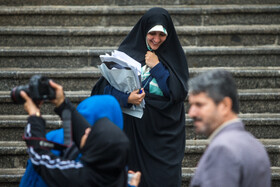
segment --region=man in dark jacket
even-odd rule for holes
[[[71,130],[74,143],[78,145],[82,156],[79,162],[72,160],[66,160],[60,157],[54,155],[49,151],[56,145],[51,142],[47,142],[45,138],[45,121],[40,114],[40,110],[28,95],[23,91],[21,91],[21,97],[26,100],[24,107],[29,115],[28,119],[28,123],[25,129],[24,138],[28,147],[28,152],[32,163],[35,169],[49,186],[113,186],[119,187],[127,186],[127,172],[125,168],[127,162],[127,158],[129,147],[129,142],[126,136],[121,130],[107,118],[103,118],[99,120],[91,127],[88,123],[76,110],[73,104],[71,104],[69,100],[65,98],[62,87],[50,80],[50,86],[54,88],[56,92],[56,98],[51,101],[56,107],[55,112],[61,117],[64,110],[70,111],[71,115],[71,120],[72,126]]]

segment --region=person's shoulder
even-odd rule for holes
[[[248,150],[248,147],[254,147],[259,150],[263,150],[265,148],[264,147],[260,141],[249,132],[247,130],[240,128],[227,128],[229,129],[225,129],[218,134],[213,140],[211,143],[212,147],[216,147],[227,148],[229,151],[238,153],[243,152],[252,151],[254,150]],[[240,124],[244,124],[241,122],[235,122]],[[232,126],[236,125],[238,124],[232,124],[234,125]]]

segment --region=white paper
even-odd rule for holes
[[[102,62],[114,62],[122,66],[123,67],[127,67],[131,69],[134,73],[136,77],[140,76],[141,74],[141,64],[123,52],[116,50],[114,50],[111,55],[107,54],[103,55],[100,55],[100,58]],[[138,89],[142,88],[141,87],[141,81],[138,79],[137,79]]]
[[[100,58],[102,62],[104,62],[99,66],[98,66],[102,74],[110,84],[112,86],[116,89],[125,93],[129,93],[137,89],[141,89],[141,82],[139,78],[139,76],[141,72],[141,64],[122,52],[118,51],[115,50],[112,54],[111,56],[107,54],[103,55],[100,55]],[[143,109],[145,104],[144,99],[141,104],[136,106],[137,105],[134,105],[130,108],[122,108],[122,111],[125,113],[135,117],[140,118],[143,116]],[[124,68],[114,68],[110,69],[103,63],[106,63],[107,62],[114,62],[118,64]],[[129,69],[123,69],[125,68],[131,68]]]

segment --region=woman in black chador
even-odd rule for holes
[[[184,101],[187,94],[187,83],[189,75],[187,61],[181,45],[178,39],[173,23],[169,14],[165,9],[159,8],[153,8],[145,13],[120,45],[118,50],[124,52],[142,64],[142,84],[144,88],[140,94],[137,90],[130,93],[124,93],[117,90],[110,85],[106,85],[102,94],[110,94],[116,97],[122,107],[131,107],[133,104],[138,105],[144,98],[145,102],[144,114],[141,119],[125,114],[124,115],[124,130],[129,138],[131,144],[129,165],[129,169],[142,172],[141,182],[140,186],[157,186],[172,187],[181,186],[181,164],[184,156],[185,142],[185,118]],[[102,78],[93,90],[92,94],[97,94],[96,87],[104,87],[104,82]]]

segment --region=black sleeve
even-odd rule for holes
[[[85,129],[91,127],[90,125],[84,117],[77,111],[75,106],[66,98],[64,102],[58,107],[57,106],[54,110],[61,118],[62,113],[64,109],[69,109],[71,112],[72,130],[73,136],[73,140],[79,148],[80,142],[80,141],[85,132]]]
[[[52,154],[49,149],[45,147],[37,146],[31,146],[28,141],[26,141],[28,148],[28,152],[31,161],[36,172],[41,175],[45,182],[50,186],[79,186],[79,177],[83,171],[84,167],[82,163],[71,160],[64,160]],[[25,139],[32,139],[41,140],[45,139],[45,122],[43,118],[39,117],[32,116],[28,118],[28,123],[25,129],[24,136]]]

